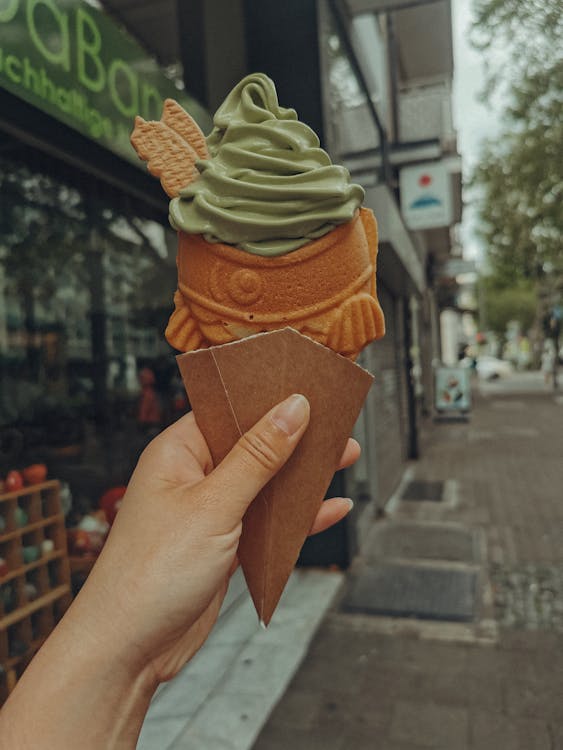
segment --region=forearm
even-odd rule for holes
[[[122,652],[123,644],[109,643],[105,647],[89,629],[87,623],[82,617],[81,607],[78,600],[74,612],[72,607],[31,663],[0,713],[0,746],[20,750],[75,750],[79,747],[83,750],[131,750],[135,748],[144,717],[157,684],[150,669],[134,668]]]

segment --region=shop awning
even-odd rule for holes
[[[109,15],[123,24],[130,34],[134,36],[140,44],[164,66],[175,65],[180,59],[177,5],[176,0],[103,0],[101,4]]]

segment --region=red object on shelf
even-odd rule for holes
[[[100,508],[104,511],[107,522],[111,525],[114,521],[121,504],[122,499],[126,492],[127,487],[123,486],[117,486],[106,491],[102,496],[100,500]]]
[[[70,552],[75,555],[83,555],[92,553],[92,545],[90,535],[87,531],[79,529],[69,529],[67,532],[68,543]]]
[[[23,488],[24,483],[23,478],[20,472],[15,470],[11,470],[7,475],[4,484],[4,488],[6,492],[10,492],[17,491]]]
[[[67,534],[68,544],[71,555],[79,556],[90,555],[98,555],[104,544],[108,533],[109,525],[105,519],[104,511],[100,510],[84,517],[76,528],[66,530]]]
[[[22,474],[25,484],[29,486],[43,483],[47,477],[47,466],[44,464],[34,464],[22,469]]]

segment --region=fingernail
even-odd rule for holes
[[[353,509],[354,505],[354,503],[352,499],[350,498],[345,498],[349,506],[349,508],[348,512],[349,512]]]
[[[274,423],[290,437],[294,434],[304,425],[309,413],[309,403],[305,396],[298,394],[293,394],[281,403],[278,406],[274,411],[271,418]]]

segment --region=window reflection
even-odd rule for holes
[[[80,513],[97,506],[101,493],[112,485],[126,483],[140,451],[150,437],[185,411],[187,405],[176,369],[173,350],[166,344],[163,334],[176,285],[174,233],[122,209],[114,209],[102,195],[92,197],[46,173],[33,170],[29,165],[1,158],[0,171],[0,474],[36,462],[46,462],[51,476],[69,482]],[[148,386],[153,404],[148,421],[141,407]],[[143,386],[139,373],[145,373]]]

